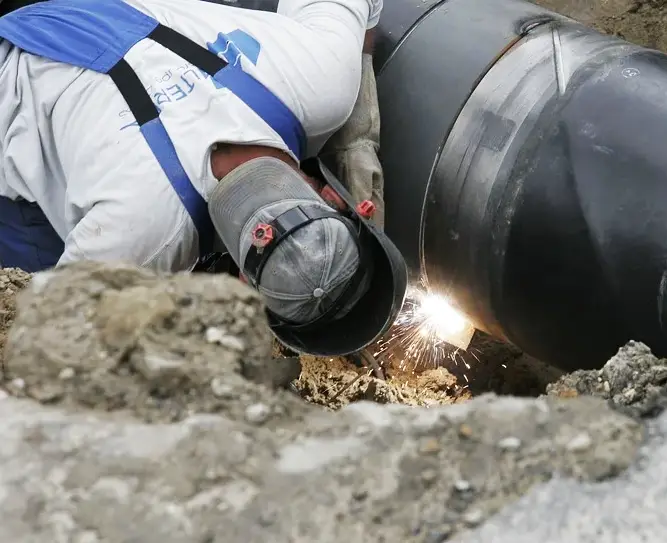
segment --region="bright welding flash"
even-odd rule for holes
[[[434,336],[443,341],[464,350],[468,348],[475,330],[463,314],[453,307],[445,297],[432,293],[426,293],[421,297],[417,311],[425,324],[421,333]]]

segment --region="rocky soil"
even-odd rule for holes
[[[210,543],[367,541],[371,542],[514,541],[601,541],[579,538],[582,515],[589,515],[584,533],[610,529],[590,513],[604,499],[613,507],[638,508],[642,501],[617,503],[612,498],[620,491],[635,496],[655,482],[648,473],[665,451],[667,361],[656,359],[643,344],[630,343],[601,370],[563,376],[548,387],[549,395],[534,399],[482,394],[471,400],[442,400],[455,405],[428,408],[376,403],[411,403],[395,395],[400,387],[385,383],[385,393],[359,394],[335,413],[304,401],[289,388],[301,369],[294,359],[274,360],[272,342],[258,295],[230,276],[182,275],[163,277],[132,267],[84,263],[30,277],[15,270],[1,270],[0,285],[5,321],[16,312],[4,351],[3,388],[0,392],[0,461],[0,542],[109,542]],[[335,388],[351,370],[305,358],[305,374]],[[456,377],[432,369],[412,378],[416,397],[446,380],[453,391]],[[667,496],[659,486],[640,514],[660,520]],[[553,514],[538,522],[526,512],[536,505],[547,511],[556,505],[564,525],[553,526]],[[561,493],[564,487],[581,501],[574,513]],[[515,533],[513,523],[527,516],[532,520]],[[626,534],[650,533],[630,522]]]
[[[296,358],[275,349],[257,295],[236,280],[220,276],[160,276],[130,267],[82,264],[32,277],[18,270],[0,270],[0,343],[2,378],[0,385],[0,541],[8,543],[181,543],[422,542],[509,543],[664,542],[667,479],[660,476],[667,468],[667,360],[657,359],[644,344],[631,342],[598,371],[582,371],[566,375],[480,333],[467,353],[457,353],[440,366],[416,372],[385,368],[383,380],[362,360]],[[646,46],[667,50],[667,8],[662,0],[540,0],[547,7]]]

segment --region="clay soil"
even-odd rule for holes
[[[462,402],[475,395],[490,391],[500,394],[534,396],[544,393],[546,385],[557,380],[561,372],[525,355],[516,349],[478,332],[467,352],[451,350],[436,363],[431,363],[417,371],[409,367],[402,369],[386,364],[381,367],[383,379],[366,361],[341,358],[323,359],[307,356],[301,357],[302,369],[299,379],[292,383],[292,389],[306,400],[333,409],[359,400],[427,406]],[[667,51],[667,0],[539,0],[539,4],[590,25],[602,31],[648,47]],[[29,282],[29,276],[20,270],[0,269],[0,357],[7,331],[13,320],[16,294]],[[290,355],[276,348],[275,355]]]

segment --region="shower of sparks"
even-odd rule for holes
[[[467,319],[449,303],[445,297],[431,292],[424,284],[417,286],[409,286],[404,304],[394,324],[385,337],[379,341],[373,355],[381,365],[394,364],[402,370],[420,370],[439,367],[447,358],[458,364],[458,357],[470,369],[468,365],[460,354],[461,349],[450,343],[454,336],[466,333],[471,327]]]

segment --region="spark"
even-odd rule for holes
[[[396,356],[401,361],[397,364],[401,370],[414,372],[429,368],[436,368],[448,359],[457,364],[459,357],[469,370],[470,367],[460,354],[461,350],[465,351],[469,345],[474,329],[464,315],[455,308],[446,297],[431,291],[423,280],[416,285],[409,285],[405,302],[392,328],[376,345],[373,355],[381,365]]]
[[[444,297],[434,294],[426,294],[421,298],[421,302],[417,309],[416,316],[423,319],[425,325],[420,332],[426,336],[433,334],[441,339],[445,340],[452,334],[459,333],[465,329],[467,322],[464,316],[453,308],[449,302]]]

